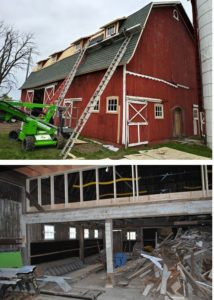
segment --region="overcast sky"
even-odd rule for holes
[[[35,43],[37,44],[39,55],[33,58],[34,64],[38,61],[47,57],[54,52],[68,47],[71,42],[80,37],[89,35],[99,30],[100,27],[110,21],[119,17],[127,16],[151,2],[151,0],[91,0],[5,0],[0,0],[1,13],[0,14],[0,19],[22,32],[30,32],[34,34]],[[18,72],[18,88],[13,90],[10,95],[17,99],[21,98],[18,89],[24,81],[26,72]],[[181,0],[182,4],[191,20],[191,5],[189,0]],[[157,0],[156,2],[165,2]]]

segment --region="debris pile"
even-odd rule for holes
[[[212,235],[210,231],[205,229],[192,229],[183,233],[180,228],[175,236],[171,233],[154,249],[152,253],[148,253],[141,251],[140,258],[130,261],[123,267],[116,269],[116,278],[118,286],[125,286],[133,284],[133,279],[137,280],[141,287],[143,296],[153,299],[161,297],[160,299],[168,300],[197,299],[204,300],[212,299]],[[134,247],[134,254],[139,251],[139,247]]]

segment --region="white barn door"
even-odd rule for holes
[[[126,103],[127,103],[127,124],[126,122],[127,130],[127,146],[132,147],[130,146],[135,146],[144,144],[148,144],[147,135],[147,128],[148,124],[147,117],[147,109],[148,103],[147,101],[135,100],[128,99]]]

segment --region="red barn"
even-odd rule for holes
[[[86,50],[65,98],[64,105],[68,107],[64,114],[65,124],[73,128],[89,101],[126,37],[126,32],[131,32],[131,39],[121,60],[91,114],[81,133],[84,136],[111,143],[130,146],[163,141],[175,137],[201,135],[201,129],[199,114],[200,106],[199,104],[194,33],[193,28],[180,2],[162,3],[151,3],[128,17],[115,20],[102,27],[101,31],[92,36],[80,39],[63,51],[52,54],[49,59],[39,62],[37,68],[30,75],[22,87],[22,101],[28,101],[48,103],[54,93],[69,73],[78,57],[80,49],[88,42]]]

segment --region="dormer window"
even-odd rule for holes
[[[52,56],[52,62],[56,62],[57,60],[57,55],[53,55],[55,56]]]
[[[75,45],[76,49],[76,51],[82,50],[81,49],[81,43],[79,43]]]
[[[106,28],[106,37],[108,37],[112,36],[116,34],[116,24],[112,25]]]
[[[48,60],[47,58],[46,60],[44,60],[37,62],[38,69],[42,69]]]
[[[106,24],[99,29],[106,31],[105,32],[105,38],[109,38],[117,34],[119,31],[120,26],[122,23],[126,18],[127,17],[121,17],[123,18],[119,18],[112,21]]]

